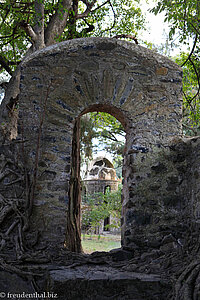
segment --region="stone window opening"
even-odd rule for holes
[[[75,242],[73,251],[78,252],[82,251],[83,251],[81,243],[81,201],[82,203],[81,195],[84,191],[84,195],[88,192],[88,188],[81,185],[80,168],[81,163],[80,150],[80,117],[89,112],[105,112],[115,117],[119,121],[121,122],[124,127],[125,123],[122,114],[115,108],[102,105],[100,108],[98,105],[87,110],[78,117],[76,121],[74,126],[74,130],[72,148],[72,162],[71,181],[70,192],[71,198],[69,202],[69,215],[71,211],[75,212],[73,220],[74,224],[73,228],[76,228],[76,233],[72,234]],[[98,160],[95,162],[94,167],[102,167],[106,165],[110,170],[113,166],[110,162],[103,159],[102,161]],[[110,216],[102,220],[102,229],[109,232],[110,230],[109,226],[111,222]],[[109,185],[107,185],[102,188],[103,195],[109,191],[114,190],[114,188]],[[114,176],[111,171],[110,179],[112,180]],[[69,237],[69,226],[67,230],[67,234]],[[71,216],[68,216],[68,220],[72,220]],[[98,191],[98,189],[94,187],[94,191]],[[120,117],[118,119],[117,117],[120,113]],[[121,234],[121,225],[120,227],[120,236]]]
[[[104,190],[104,194],[105,194],[111,191],[111,186],[109,185],[107,186],[105,186]]]

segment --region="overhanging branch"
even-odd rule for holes
[[[9,65],[9,63],[6,58],[1,55],[0,56],[0,63],[3,68],[12,76],[12,72],[13,73]]]
[[[97,10],[104,6],[106,4],[110,2],[109,0],[106,1],[100,5],[96,8],[91,11],[91,13],[93,13]]]
[[[200,78],[196,67],[194,63],[191,59],[190,57],[189,60],[192,65],[197,78],[198,84],[198,88],[197,92],[193,97],[191,100],[191,101],[197,97],[199,95],[200,91]]]
[[[122,38],[126,38],[134,40],[136,44],[139,44],[137,38],[134,36],[127,34],[119,34],[121,35],[117,35],[111,38],[117,38],[115,39]]]
[[[188,60],[190,60],[191,57],[195,49],[198,39],[198,34],[196,34],[193,46],[191,51],[188,57],[181,66],[182,67],[186,64]]]
[[[196,25],[195,27],[194,24],[190,22],[191,27],[192,26],[199,36],[200,36],[200,31],[197,27],[196,29]]]
[[[31,26],[23,20],[23,21],[20,22],[21,29],[22,27],[30,38],[31,38],[32,42],[36,42],[37,40],[37,35]]]
[[[95,5],[96,1],[97,0],[95,0],[90,3],[87,1],[83,0],[82,2],[87,6],[86,10],[81,14],[78,14],[76,18],[77,19],[79,19],[87,17],[88,15],[91,11],[93,6]]]

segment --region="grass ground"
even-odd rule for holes
[[[115,248],[120,248],[121,246],[121,236],[119,235],[114,235],[108,234],[102,235],[101,234],[100,239],[98,235],[92,235],[82,234],[82,245],[84,253],[85,253],[89,254],[96,251],[109,251]]]

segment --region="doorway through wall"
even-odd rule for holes
[[[79,234],[79,238],[83,252],[90,253],[97,251],[108,251],[112,249],[121,247],[121,203],[122,181],[123,150],[125,142],[125,131],[121,123],[112,115],[104,111],[102,112],[93,110],[93,111],[83,115],[78,118],[75,125],[74,130],[72,158],[73,161],[70,191],[72,200],[69,204],[69,211],[75,211],[76,213],[72,221],[74,223]],[[89,247],[86,245],[87,239],[92,241]],[[104,248],[98,248],[98,241],[100,246]],[[71,205],[75,207],[72,209]]]

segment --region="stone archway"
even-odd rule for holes
[[[90,111],[103,111],[108,112],[114,116],[123,124],[127,133],[124,166],[124,182],[122,224],[122,244],[128,246],[136,242],[137,237],[146,240],[149,232],[156,232],[155,221],[161,225],[165,222],[165,212],[168,208],[166,204],[159,205],[171,192],[163,184],[172,172],[164,163],[160,162],[161,153],[172,137],[181,134],[181,69],[174,63],[168,59],[149,50],[131,43],[105,38],[90,38],[69,41],[54,45],[37,52],[26,59],[22,66],[20,85],[19,136],[23,130],[23,137],[31,142],[26,144],[27,164],[30,170],[34,166],[39,130],[40,132],[40,155],[37,185],[31,226],[41,228],[42,238],[50,243],[56,243],[62,245],[65,239],[66,231],[75,233],[69,236],[75,240],[68,243],[68,248],[74,251],[80,251],[77,217],[79,213],[78,202],[78,183],[77,179],[78,167],[73,168],[78,164],[72,161],[76,158],[77,145],[73,145],[73,136],[78,134],[76,127],[79,116]],[[65,221],[67,212],[69,217],[74,219],[71,223]],[[178,209],[176,198],[172,208]],[[173,218],[173,225],[179,221]],[[148,180],[152,176],[154,180]]]

